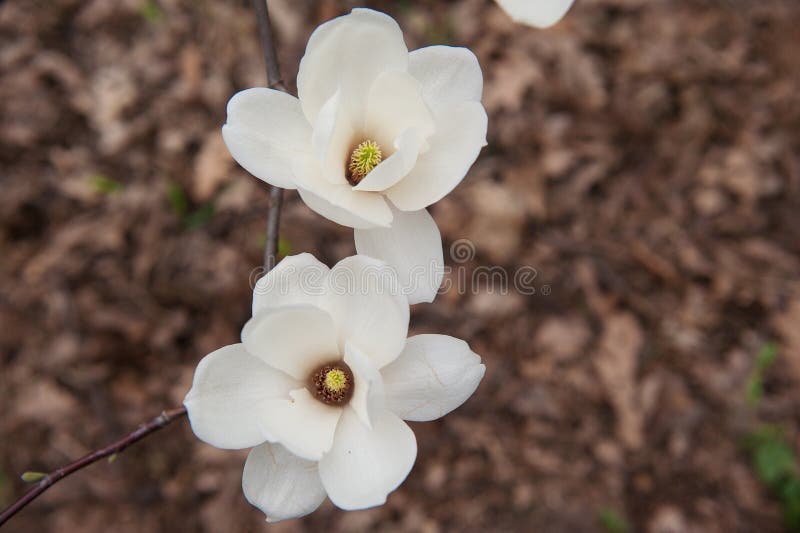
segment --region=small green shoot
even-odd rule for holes
[[[754,468],[758,477],[778,498],[782,507],[786,526],[792,531],[800,531],[800,475],[798,475],[798,463],[794,450],[787,442],[780,428],[774,426],[766,425],[760,428],[749,436],[747,442]]]
[[[630,529],[629,525],[625,519],[613,509],[605,507],[601,509],[598,514],[598,520],[601,526],[609,533],[627,533]]]
[[[748,402],[750,406],[755,407],[759,404],[764,394],[764,387],[763,383],[765,373],[775,361],[778,355],[778,349],[775,343],[770,342],[764,345],[757,356],[754,368],[747,383],[746,393]]]
[[[188,209],[188,199],[181,185],[173,181],[169,181],[167,188],[167,197],[174,213],[180,218],[184,217]]]
[[[167,186],[167,197],[171,207],[176,216],[180,219],[186,229],[195,229],[207,225],[213,218],[215,211],[213,202],[210,202],[194,210],[190,210],[190,205],[188,196],[181,185],[175,181],[170,181]]]
[[[282,258],[292,254],[293,252],[293,248],[291,243],[289,240],[279,236],[277,251],[278,257]],[[264,234],[260,234],[257,238],[257,244],[259,248],[264,248],[266,245],[266,237]]]
[[[139,9],[140,15],[146,20],[151,23],[155,23],[159,21],[162,17],[162,13],[160,8],[158,4],[155,0],[144,0],[141,5]]]
[[[188,229],[198,228],[206,225],[211,221],[215,212],[213,203],[209,202],[201,207],[187,214],[184,218],[184,223]]]
[[[279,257],[285,257],[292,254],[293,249],[291,243],[286,239],[282,237],[279,237],[277,251]]]
[[[46,477],[46,473],[31,471],[25,471],[21,476],[21,480],[27,483],[34,483],[39,481]]]
[[[102,174],[98,173],[88,177],[93,187],[97,192],[105,194],[110,194],[118,192],[122,189],[122,184],[119,182]]]

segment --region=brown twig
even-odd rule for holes
[[[266,67],[267,83],[269,87],[286,92],[286,88],[282,80],[266,0],[253,0],[253,5],[256,12],[259,25],[259,34]],[[282,188],[270,185],[270,206],[267,216],[266,241],[264,255],[264,266],[267,271],[275,266],[277,259],[279,235],[279,222],[282,203]]]
[[[102,459],[120,453],[126,448],[187,414],[186,408],[182,407],[164,411],[159,416],[106,447],[95,451],[46,475],[36,485],[0,514],[0,526],[57,482],[73,473]],[[258,18],[260,38],[266,66],[268,86],[285,92],[286,88],[281,78],[267,7],[266,0],[252,0]],[[267,218],[266,239],[264,258],[264,265],[267,271],[275,265],[277,257],[279,222],[282,203],[282,189],[270,185],[270,205]]]
[[[120,453],[129,446],[164,427],[173,421],[186,415],[186,407],[181,407],[161,412],[159,416],[111,444],[101,449],[92,452],[73,462],[54,470],[38,481],[35,487],[30,490],[4,511],[0,515],[0,526],[53,485],[60,480],[104,458]]]

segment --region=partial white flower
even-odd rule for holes
[[[285,258],[258,283],[254,291],[253,316],[242,329],[242,343],[221,348],[204,357],[197,367],[192,387],[184,401],[194,433],[202,440],[217,447],[231,449],[253,447],[244,467],[243,488],[246,498],[272,521],[302,516],[315,510],[327,496],[341,509],[361,509],[383,504],[388,496],[406,478],[416,458],[417,447],[414,435],[404,420],[421,421],[434,420],[457,408],[476,390],[486,368],[464,341],[442,335],[420,335],[406,339],[409,319],[409,300],[397,291],[398,279],[383,262],[363,256],[348,257],[329,269],[308,253]]]
[[[418,278],[410,269],[421,266],[431,273],[411,289],[410,304],[433,300],[441,282],[443,266],[441,240],[437,227],[425,208],[445,196],[462,180],[486,142],[487,116],[481,102],[483,77],[476,56],[464,47],[430,46],[409,53],[398,25],[390,16],[368,9],[354,9],[351,13],[323,24],[311,34],[297,77],[298,98],[267,88],[253,88],[238,93],[229,100],[223,137],[233,157],[250,173],[272,185],[296,190],[311,209],[340,224],[355,228],[357,251],[384,260],[396,268],[402,281]]]
[[[517,22],[540,28],[545,28],[553,25],[560,21],[572,5],[575,0],[497,0],[497,3]]]

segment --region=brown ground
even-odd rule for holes
[[[616,532],[612,517],[627,521],[632,532],[767,532],[784,530],[779,499],[758,478],[745,441],[763,423],[779,424],[792,451],[800,428],[800,42],[800,4],[795,1],[702,0],[580,0],[564,22],[547,32],[516,26],[488,0],[430,2],[373,3],[399,18],[410,48],[439,43],[470,46],[480,58],[485,76],[484,102],[490,114],[489,144],[461,187],[432,209],[448,245],[462,238],[474,241],[478,255],[467,263],[447,262],[468,272],[481,265],[536,268],[535,295],[451,292],[413,310],[412,330],[462,336],[486,359],[487,375],[474,398],[442,421],[414,425],[421,451],[411,476],[382,508],[346,514],[327,504],[307,519],[267,527],[241,495],[240,478],[245,452],[221,452],[196,440],[183,420],[126,452],[114,464],[101,463],[62,483],[9,523],[8,531],[476,531]],[[24,470],[47,470],[100,446],[168,407],[179,405],[201,356],[236,339],[250,307],[249,273],[261,263],[267,188],[231,162],[219,134],[227,100],[236,90],[265,83],[249,1],[233,0],[7,0],[0,8],[0,458],[0,504],[6,505],[26,488],[17,476]],[[312,252],[329,265],[353,252],[351,232],[314,214],[289,192],[281,229],[285,248]],[[272,5],[283,67],[291,86],[308,34],[318,23],[350,9],[350,2],[283,2]],[[777,342],[779,358],[764,372],[764,397],[756,407],[746,396],[757,356],[768,342]]]

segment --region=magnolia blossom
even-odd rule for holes
[[[557,23],[564,16],[571,6],[574,0],[497,0],[497,2],[515,21],[532,26],[542,28],[548,27]]]
[[[270,522],[305,515],[316,509],[327,496],[342,509],[361,509],[382,504],[408,474],[416,458],[417,447],[414,433],[404,421],[433,421],[459,406],[475,391],[486,369],[464,341],[443,335],[420,335],[408,338],[409,304],[405,296],[396,293],[397,280],[383,262],[360,255],[344,259],[330,270],[308,253],[285,258],[256,285],[253,301],[253,316],[242,329],[242,342],[219,349],[204,357],[197,367],[192,387],[184,400],[193,431],[202,440],[219,448],[234,449],[253,447],[244,466],[243,491],[249,502],[263,511]]]
[[[397,270],[401,283],[410,287],[409,303],[432,301],[442,281],[443,261],[441,238],[436,224],[425,208],[445,196],[462,180],[486,142],[487,116],[481,103],[482,73],[475,55],[464,47],[432,46],[408,52],[399,26],[390,16],[368,9],[354,9],[351,13],[323,24],[311,34],[297,77],[298,98],[267,88],[253,88],[236,93],[227,104],[227,121],[222,130],[224,141],[237,162],[253,175],[273,185],[296,190],[310,208],[337,223],[354,228],[357,252],[384,260]]]

